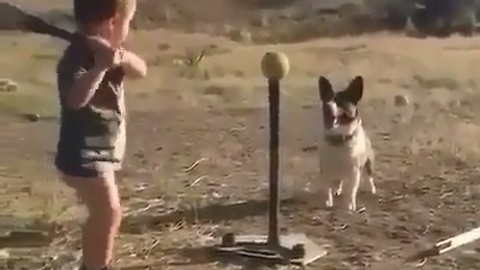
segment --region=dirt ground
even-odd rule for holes
[[[164,26],[164,29],[142,29],[134,32],[130,41],[134,49],[148,60],[150,67],[148,79],[127,83],[129,140],[127,164],[119,179],[125,212],[117,253],[118,265],[123,269],[162,269],[181,270],[226,269],[264,269],[244,259],[231,264],[222,263],[201,246],[212,245],[226,230],[238,233],[263,233],[266,227],[266,202],[268,126],[266,86],[259,69],[259,62],[265,52],[276,49],[289,55],[292,69],[282,85],[281,131],[283,195],[281,232],[303,232],[328,251],[328,255],[311,265],[309,269],[414,269],[413,265],[398,265],[401,260],[421,248],[480,225],[478,213],[480,194],[478,160],[480,156],[480,94],[477,90],[480,84],[480,38],[418,39],[383,33],[352,37],[312,39],[301,43],[272,45],[232,40],[224,36],[200,33],[185,33],[188,29]],[[12,79],[19,84],[17,92],[0,92],[0,231],[18,233],[0,238],[0,269],[59,269],[78,249],[78,225],[83,214],[71,191],[58,182],[52,162],[58,129],[58,107],[56,99],[54,66],[65,44],[47,37],[10,33],[0,40],[0,77]],[[317,85],[318,75],[326,75],[340,88],[356,75],[363,75],[366,81],[365,97],[361,104],[361,113],[377,153],[377,196],[360,193],[359,204],[367,208],[363,213],[345,214],[324,210],[315,195],[303,190],[310,181],[318,181],[318,140],[322,131]],[[421,269],[480,269],[480,246],[473,244],[454,252],[431,259]],[[197,66],[186,65],[187,60],[204,49],[207,57]],[[396,95],[408,97],[409,105],[395,106]],[[39,114],[39,121],[32,122],[25,119],[28,114]],[[31,6],[32,0],[21,0],[23,7],[42,8]],[[51,1],[53,6],[62,8],[62,1]]]

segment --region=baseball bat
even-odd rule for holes
[[[41,18],[25,11],[20,8],[20,7],[12,5],[8,3],[0,3],[0,30],[4,30],[19,31],[50,35],[50,36],[62,39],[66,41],[70,42],[74,39],[74,34],[66,30],[53,25]]]

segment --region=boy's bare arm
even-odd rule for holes
[[[103,79],[108,69],[104,67],[96,66],[95,67],[82,74],[76,78],[66,98],[67,104],[70,108],[75,109],[79,109],[83,107],[91,100]]]
[[[93,68],[82,74],[75,79],[67,97],[67,104],[73,109],[80,109],[90,102],[101,83],[105,75],[110,68],[110,67],[119,65],[122,59],[120,51],[113,48],[110,45],[107,41],[99,37],[94,36],[87,39],[88,43],[94,52],[95,64]]]
[[[122,68],[123,68],[125,73],[128,77],[133,79],[144,78],[147,74],[147,65],[145,61],[140,57],[134,53],[130,51],[126,50],[123,50],[123,60],[121,63]]]

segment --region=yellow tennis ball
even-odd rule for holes
[[[280,80],[288,74],[290,67],[288,58],[285,54],[278,52],[267,52],[262,59],[261,64],[261,69],[263,74],[267,79],[276,80]]]

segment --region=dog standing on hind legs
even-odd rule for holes
[[[327,207],[333,207],[334,190],[336,187],[336,195],[343,195],[344,203],[348,210],[353,211],[357,209],[356,199],[362,178],[362,171],[367,174],[371,193],[375,195],[376,189],[373,178],[374,162],[374,153],[371,142],[364,129],[358,109],[358,104],[363,95],[364,83],[362,76],[355,77],[343,91],[335,92],[329,80],[322,76],[319,79],[319,89],[322,106],[323,120],[323,137],[319,143],[320,157],[320,177],[318,185],[325,194],[326,201],[325,203]],[[334,186],[338,180],[339,182],[338,186]]]

